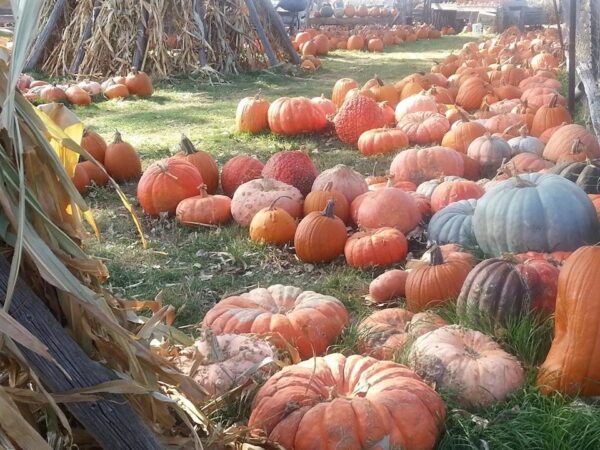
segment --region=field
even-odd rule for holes
[[[326,58],[322,69],[313,75],[289,73],[284,69],[234,77],[217,84],[189,79],[180,79],[158,85],[155,95],[149,99],[103,102],[75,110],[77,115],[88,125],[107,138],[117,129],[141,154],[144,166],[175,153],[181,134],[185,133],[198,147],[211,152],[220,164],[236,154],[252,154],[264,161],[277,150],[307,148],[320,170],[342,163],[353,167],[365,175],[384,174],[392,157],[364,158],[354,149],[344,146],[333,135],[309,136],[286,139],[267,134],[251,137],[234,134],[234,115],[237,102],[243,97],[260,93],[272,100],[281,96],[318,96],[322,93],[329,95],[335,80],[348,75],[361,83],[377,74],[385,81],[394,82],[415,71],[428,71],[432,64],[474,37],[454,36],[432,41],[419,41],[378,54],[338,51]],[[127,212],[112,189],[95,188],[87,197],[102,233],[101,241],[89,238],[84,244],[87,251],[105,260],[111,275],[108,283],[115,293],[125,298],[146,299],[158,298],[177,309],[177,324],[190,332],[212,305],[223,297],[259,286],[291,284],[334,296],[343,301],[356,321],[372,310],[364,301],[369,282],[382,271],[351,269],[340,261],[320,266],[300,263],[289,248],[266,247],[250,242],[246,230],[234,225],[221,228],[182,228],[169,218],[153,220],[142,218],[149,246],[144,250]],[[600,449],[600,409],[591,404],[558,396],[544,397],[532,387],[526,387],[506,402],[484,411],[476,412],[453,408],[450,394],[447,430],[438,448],[467,449]],[[531,381],[535,375],[535,367],[545,355],[551,338],[552,322],[537,323],[529,318],[510,327],[502,341],[503,345],[526,363]],[[349,327],[333,349],[351,354],[357,337],[354,327]],[[246,404],[236,404],[218,417],[225,423],[244,420]],[[132,203],[136,204],[134,184],[122,186]],[[452,319],[452,311],[441,311],[447,318]],[[413,243],[412,249],[416,252],[422,247]]]

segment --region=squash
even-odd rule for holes
[[[405,259],[408,252],[408,243],[405,237],[401,232],[394,228],[381,228],[373,231],[358,232],[352,235],[346,242],[344,249],[346,260],[349,266],[362,268],[374,266],[385,267],[401,261]]]
[[[369,301],[376,304],[385,303],[404,296],[405,295],[406,279],[408,276],[408,272],[400,269],[393,269],[387,271],[380,275],[371,282],[369,286],[369,293],[366,298]]]
[[[455,243],[468,248],[472,248],[476,246],[477,242],[474,234],[472,222],[477,200],[472,199],[468,200],[462,200],[452,203],[435,213],[430,220],[427,230],[429,240],[441,244]]]

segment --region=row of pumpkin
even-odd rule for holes
[[[101,83],[94,81],[87,80],[71,85],[52,84],[43,80],[36,80],[28,74],[21,74],[18,81],[17,86],[26,98],[33,103],[45,103],[58,102],[81,106],[87,106],[103,95],[106,99],[125,98],[132,96],[147,97],[152,95],[154,90],[152,80],[145,72],[133,69],[127,76],[121,76],[111,77]]]

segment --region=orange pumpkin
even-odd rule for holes
[[[369,293],[366,298],[369,301],[376,304],[383,304],[405,296],[406,279],[409,272],[398,269],[393,269],[385,272],[372,281],[369,286]]]
[[[127,76],[125,80],[125,84],[128,89],[130,94],[142,97],[148,97],[152,95],[154,90],[152,82],[149,76],[144,72],[133,68],[131,72]]]
[[[360,232],[356,233],[349,238],[345,245],[344,252],[348,266],[361,268],[373,266],[385,267],[405,259],[408,251],[408,244],[404,235],[398,229],[386,227],[369,232]]]
[[[107,185],[109,181],[109,176],[106,172],[106,170],[99,166],[94,162],[90,161],[83,161],[80,165],[85,171],[89,178],[89,182],[101,187]]]
[[[348,78],[344,78],[337,80],[334,86],[332,94],[332,100],[336,107],[340,108],[344,102],[347,94],[350,90],[358,88],[358,84],[355,80]]]
[[[435,188],[431,197],[431,208],[434,213],[442,209],[452,203],[462,200],[473,199],[477,199],[483,196],[485,192],[483,188],[477,182],[466,180],[454,180],[450,181],[444,181]]]
[[[273,102],[270,106],[268,112],[268,121],[271,131],[277,134],[288,135],[317,132],[323,130],[328,124],[327,118],[321,109],[307,98],[301,97],[282,97]]]
[[[68,88],[65,92],[66,97],[68,101],[74,105],[81,106],[86,106],[91,104],[92,100],[90,94],[77,85],[73,85]]]
[[[78,191],[82,195],[86,193],[90,184],[90,178],[84,166],[82,164],[84,163],[78,163],[75,167],[74,176],[73,174],[72,181]]]
[[[562,124],[563,123],[572,123],[572,119],[570,113],[564,106],[557,104],[558,97],[556,94],[550,102],[548,106],[541,106],[536,112],[532,122],[531,131],[531,136],[539,137],[545,130]]]
[[[192,226],[197,225],[218,225],[228,223],[231,219],[231,198],[221,195],[209,195],[205,185],[200,187],[200,195],[187,198],[178,203],[175,214],[178,222],[184,225]]]
[[[259,92],[255,97],[247,97],[239,101],[236,111],[236,130],[240,132],[257,133],[269,129],[268,118],[268,113],[270,102],[261,96]]]
[[[476,138],[483,136],[486,132],[486,128],[478,122],[469,121],[468,120],[462,122],[450,129],[444,136],[441,143],[443,147],[451,148],[464,154],[466,154],[469,146]]]
[[[330,200],[334,201],[335,205],[335,215],[347,224],[350,218],[349,209],[349,203],[345,195],[337,190],[332,190],[333,182],[328,182],[323,188],[322,190],[314,189],[307,195],[304,201],[303,208],[305,216],[312,212],[319,212],[324,210]]]
[[[106,151],[107,145],[104,139],[99,134],[95,132],[90,130],[89,128],[85,128],[83,134],[81,142],[81,147],[88,151],[92,157],[102,164],[104,164],[105,153]]]
[[[372,190],[357,197],[352,201],[350,211],[354,222],[361,227],[372,230],[384,227],[393,227],[398,229],[403,233],[408,233],[416,227],[421,219],[421,214],[415,201],[410,194],[396,187],[385,187],[376,190]],[[389,206],[394,204],[394,208]]]
[[[292,242],[294,238],[297,226],[296,221],[286,210],[275,207],[275,203],[280,199],[278,198],[273,201],[269,207],[259,210],[254,216],[250,224],[249,233],[250,237],[253,241],[277,245],[282,245]]]
[[[369,156],[389,153],[408,147],[408,138],[402,130],[396,129],[379,128],[365,131],[360,137],[357,144],[360,151],[363,155]]]
[[[122,136],[117,129],[114,136],[113,142],[107,146],[104,159],[104,166],[111,177],[117,181],[126,181],[138,179],[142,173],[142,169],[140,157],[134,147],[130,144],[122,140]]]
[[[418,145],[430,145],[440,142],[445,134],[450,128],[450,124],[444,115],[434,112],[416,112],[407,114],[398,120],[397,128],[405,132],[410,143]]]
[[[184,158],[193,164],[198,169],[202,176],[208,194],[214,194],[217,190],[219,183],[219,170],[215,159],[207,152],[201,150],[197,150],[189,139],[183,134],[179,145],[180,151],[174,156]]]

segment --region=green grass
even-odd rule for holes
[[[123,298],[151,299],[157,296],[177,309],[177,325],[197,324],[213,304],[225,296],[276,283],[291,284],[340,298],[350,311],[352,323],[329,350],[349,354],[355,351],[359,337],[356,323],[373,309],[363,301],[370,281],[383,271],[374,269],[359,270],[348,267],[341,258],[327,265],[302,264],[289,248],[268,247],[249,241],[246,230],[235,225],[219,228],[183,228],[170,219],[141,219],[150,247],[143,249],[127,212],[111,188],[98,188],[89,193],[88,199],[102,233],[102,240],[87,239],[84,244],[88,251],[104,260],[110,271],[109,286]],[[431,64],[472,39],[463,35],[432,41],[420,41],[377,54],[337,51],[324,60],[323,69],[309,76],[284,72],[261,72],[231,78],[221,85],[187,78],[157,85],[156,95],[149,99],[102,102],[75,111],[83,121],[108,138],[116,127],[140,152],[144,166],[175,152],[181,133],[185,133],[199,147],[211,152],[221,164],[236,154],[254,154],[265,160],[277,150],[307,147],[321,171],[339,163],[351,165],[365,175],[384,174],[392,157],[368,158],[360,156],[356,150],[341,144],[330,134],[284,138],[268,134],[247,136],[234,133],[234,116],[237,103],[242,97],[254,94],[260,89],[271,101],[280,96],[308,96],[329,95],[336,79],[349,76],[363,83],[377,73],[384,81],[394,82],[415,71],[428,70]],[[529,384],[507,401],[481,412],[469,412],[456,408],[450,400],[446,432],[438,445],[443,449],[600,449],[600,409],[557,396],[545,397]],[[524,318],[497,335],[497,340],[509,351],[524,361],[530,381],[535,375],[536,364],[544,358],[551,336],[551,322]],[[245,398],[214,414],[222,426],[243,421],[248,414],[250,398]],[[449,305],[439,312],[451,322],[458,322],[454,309]],[[122,186],[133,204],[137,205],[134,184]],[[411,242],[411,250],[420,248]]]

